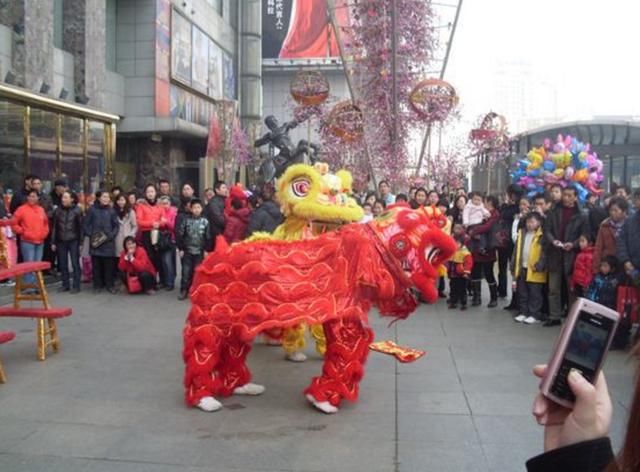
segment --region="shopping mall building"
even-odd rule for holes
[[[56,178],[66,177],[71,188],[79,192],[93,192],[101,187],[118,184],[128,188],[159,178],[167,178],[175,185],[188,179],[197,186],[213,181],[215,169],[204,160],[210,118],[215,115],[224,128],[237,115],[245,127],[259,130],[261,118],[261,0],[16,0],[0,4],[0,182],[7,191],[19,189],[24,174],[34,173],[43,178],[46,190]]]

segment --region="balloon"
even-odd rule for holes
[[[544,178],[544,181],[548,184],[554,184],[558,182],[558,176],[557,178],[554,174],[550,173],[551,174],[547,174]]]
[[[574,175],[575,171],[573,167],[570,166],[566,168],[564,174],[564,178],[568,180],[571,180]]]
[[[579,183],[575,183],[573,184],[577,191],[579,200],[583,203],[587,198],[589,193],[586,188]]]
[[[545,160],[547,161],[544,161],[543,166],[544,170],[551,172],[553,172],[556,168],[556,166],[554,162],[549,160]]]
[[[527,190],[535,190],[539,187],[538,186],[535,182],[531,182],[526,186]]]
[[[582,183],[586,182],[586,181],[588,177],[588,171],[585,167],[585,169],[581,169],[576,171],[573,176],[573,180],[577,182],[582,182]]]
[[[603,167],[603,163],[599,158],[598,160],[596,156],[595,162],[596,172],[600,173],[598,174],[602,173]]]
[[[540,169],[536,168],[535,169],[529,170],[528,170],[527,174],[531,177],[537,177],[539,176],[541,172]]]
[[[557,168],[553,173],[553,175],[557,177],[559,179],[563,177],[565,172],[566,171],[562,168]]]

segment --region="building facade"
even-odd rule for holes
[[[104,185],[120,184],[126,189],[166,177],[176,186],[187,179],[197,187],[202,178],[201,167],[209,170],[205,182],[213,181],[213,166],[202,166],[201,159],[205,156],[210,119],[214,115],[226,130],[236,115],[243,117],[245,126],[254,126],[261,118],[260,0],[57,0],[44,2],[39,0],[17,0],[0,3],[0,82],[9,92],[0,95],[1,124],[11,130],[11,137],[0,137],[0,165],[5,165],[16,152],[24,156],[24,163],[13,171],[16,176],[28,171],[39,174],[48,184],[58,177],[66,177],[75,190],[92,192]],[[95,117],[101,118],[103,142],[101,152],[91,146],[99,133]],[[18,177],[7,180],[3,171],[2,184],[15,188]],[[41,146],[37,133],[49,136],[50,143]],[[83,141],[88,141],[88,152],[78,158]],[[47,148],[48,158],[40,157],[38,146]],[[104,135],[113,142],[105,146]],[[87,160],[93,153],[98,161]],[[48,114],[39,111],[43,105]]]

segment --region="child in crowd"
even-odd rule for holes
[[[386,204],[383,200],[377,199],[373,205],[372,210],[373,217],[375,218],[379,216],[384,212],[386,208]]]
[[[617,288],[620,282],[620,277],[618,273],[618,259],[614,256],[607,256],[601,260],[598,274],[596,274],[588,287],[586,294],[586,298],[600,304],[610,308],[616,311],[617,292]]]
[[[485,207],[483,203],[482,194],[473,192],[471,198],[467,203],[463,211],[463,223],[467,229],[471,226],[478,225],[490,217],[490,212]]]
[[[369,222],[373,219],[372,206],[370,203],[365,202],[363,205],[363,209],[364,215],[363,219],[360,222],[364,224]]]
[[[543,193],[539,193],[534,196],[533,203],[533,211],[537,212],[544,217],[551,206],[551,202]]]
[[[456,309],[459,302],[460,304],[460,309],[464,311],[467,307],[467,287],[473,265],[473,259],[470,251],[466,246],[466,237],[463,226],[459,224],[455,224],[453,228],[453,237],[456,242],[458,248],[448,264],[448,271],[450,291],[450,296],[448,305],[449,309]]]
[[[515,245],[519,231],[519,230],[523,228],[524,226],[525,219],[530,210],[530,202],[526,197],[522,197],[519,202],[519,213],[515,215],[512,226],[511,233],[512,240]]]
[[[585,294],[594,276],[593,269],[594,245],[589,235],[581,235],[578,241],[579,243],[580,252],[576,257],[574,264],[573,274],[571,278],[571,285],[576,297],[584,297]]]
[[[516,284],[520,309],[520,313],[515,317],[515,321],[530,324],[540,321],[543,302],[543,287],[547,280],[542,224],[542,217],[536,212],[530,212],[525,219],[525,227],[519,231],[515,251],[515,256],[512,260],[512,273]]]
[[[557,205],[561,204],[562,198],[563,187],[557,183],[550,186],[549,191],[549,195],[550,199],[551,207],[555,207]]]
[[[471,198],[467,203],[463,211],[463,224],[468,232],[476,226],[481,224],[490,217],[490,212],[484,207],[482,195],[475,192],[471,194]],[[473,252],[477,252],[482,253],[487,250],[488,242],[488,234],[484,233],[479,235],[474,236],[469,243],[469,249]]]
[[[202,216],[203,210],[203,204],[199,199],[193,199],[189,204],[190,211],[189,215],[181,219],[176,235],[177,243],[181,260],[182,268],[181,290],[178,299],[183,300],[187,298],[192,281],[194,272],[196,268],[203,260],[206,252],[211,246],[211,232],[208,220]]]

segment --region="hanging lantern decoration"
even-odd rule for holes
[[[489,112],[482,120],[479,127],[471,130],[470,139],[472,143],[478,152],[493,152],[508,147],[508,136],[506,119],[501,115],[494,112]]]
[[[326,125],[332,134],[344,141],[355,141],[361,139],[364,133],[364,121],[361,109],[349,100],[337,103],[331,110],[326,121]]]
[[[459,98],[453,86],[445,81],[437,79],[428,79],[420,82],[415,86],[409,95],[409,102],[412,109],[424,120],[428,122],[436,122],[443,121],[448,117],[458,104]]]
[[[292,79],[290,83],[290,93],[294,100],[299,104],[305,106],[317,106],[325,102],[329,98],[330,86],[328,80],[319,71],[299,71]]]

